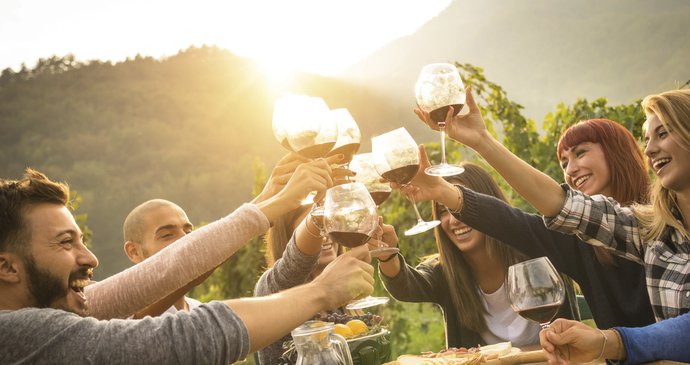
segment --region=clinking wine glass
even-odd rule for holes
[[[338,136],[337,126],[330,116],[330,111],[322,98],[291,94],[282,97],[275,102],[272,123],[274,135],[279,142],[286,148],[303,156],[312,159],[324,157],[329,153],[335,144]],[[315,194],[311,193],[302,203],[304,205],[313,204],[313,198]]]
[[[412,180],[419,170],[420,159],[418,146],[410,134],[403,128],[399,128],[372,138],[372,151],[374,158],[374,164],[375,168],[380,175],[387,180],[405,186]],[[436,220],[428,221],[423,220],[416,206],[414,199],[410,197],[417,219],[416,225],[404,232],[406,236],[418,234],[429,230],[439,225],[440,221]]]
[[[335,186],[327,190],[324,205],[324,227],[328,238],[348,248],[356,247],[366,244],[378,227],[378,215],[375,204],[365,186],[360,183],[349,183]],[[384,297],[368,297],[348,304],[345,309],[359,309],[381,304],[388,302],[390,298]]]
[[[563,302],[565,297],[565,289],[561,278],[547,257],[540,257],[511,265],[508,271],[508,284],[509,296],[513,310],[526,319],[538,322],[543,329],[548,328]]]
[[[354,155],[349,166],[350,170],[356,173],[354,180],[364,185],[375,203],[377,207],[390,196],[392,190],[389,184],[380,181],[381,179],[374,166],[373,157],[372,153],[359,154]],[[399,252],[398,247],[389,247],[381,242],[377,248],[370,250],[370,253],[375,255],[384,254],[395,254]]]
[[[339,108],[330,111],[330,117],[333,123],[335,123],[337,127],[337,140],[332,150],[326,156],[332,156],[343,153],[344,157],[343,165],[347,165],[352,159],[355,153],[359,150],[361,137],[360,130],[356,122],[350,113],[346,108]]]
[[[418,106],[424,111],[430,113],[430,117],[439,127],[441,134],[441,146],[442,160],[440,164],[430,166],[425,169],[426,174],[437,176],[450,176],[457,175],[463,172],[465,168],[458,166],[446,163],[445,144],[445,121],[450,105],[454,110],[455,115],[461,110],[465,103],[465,97],[463,82],[455,65],[447,63],[435,63],[424,66],[421,71],[415,87],[415,93]]]

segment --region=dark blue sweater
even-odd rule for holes
[[[511,206],[499,199],[463,188],[464,202],[462,211],[454,216],[467,225],[519,250],[530,257],[547,256],[557,270],[573,278],[579,285],[588,303],[597,326],[601,328],[609,328],[617,326],[632,327],[641,327],[655,322],[646,286],[644,267],[637,263],[614,255],[616,266],[604,266],[596,259],[593,247],[573,235],[568,235],[547,229],[541,216],[527,213]]]

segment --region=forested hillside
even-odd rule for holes
[[[151,198],[165,198],[180,204],[195,223],[215,220],[251,198],[255,162],[269,167],[285,152],[273,137],[271,121],[273,103],[279,91],[271,89],[263,73],[251,62],[214,47],[189,48],[164,60],[140,57],[115,64],[100,61],[78,62],[73,56],[45,58],[32,69],[4,70],[0,79],[0,176],[17,178],[28,165],[43,171],[53,178],[66,181],[84,197],[79,210],[88,214],[88,224],[94,232],[93,249],[102,262],[96,276],[101,279],[130,265],[123,252],[121,226],[127,213],[136,205]],[[322,96],[331,107],[348,107],[360,123],[366,142],[373,132],[398,124],[392,120],[382,124],[376,107],[385,101],[342,81],[301,74],[301,87],[292,90]]]

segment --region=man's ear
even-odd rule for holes
[[[129,259],[134,263],[137,264],[144,260],[144,256],[142,252],[141,248],[139,244],[131,241],[126,241],[124,244],[124,250]]]
[[[21,281],[20,268],[20,263],[21,261],[18,255],[12,253],[6,252],[0,252],[0,281],[11,283],[18,283]]]

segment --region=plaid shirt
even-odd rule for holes
[[[631,208],[621,206],[614,200],[601,195],[589,196],[564,186],[566,198],[559,216],[543,218],[548,228],[566,233],[576,234],[583,240],[593,245],[605,246],[613,249],[615,253],[627,259],[643,263],[645,267],[647,288],[654,313],[657,321],[677,316],[690,311],[690,242],[674,228],[667,226],[660,237],[648,242],[642,240],[636,219]]]

